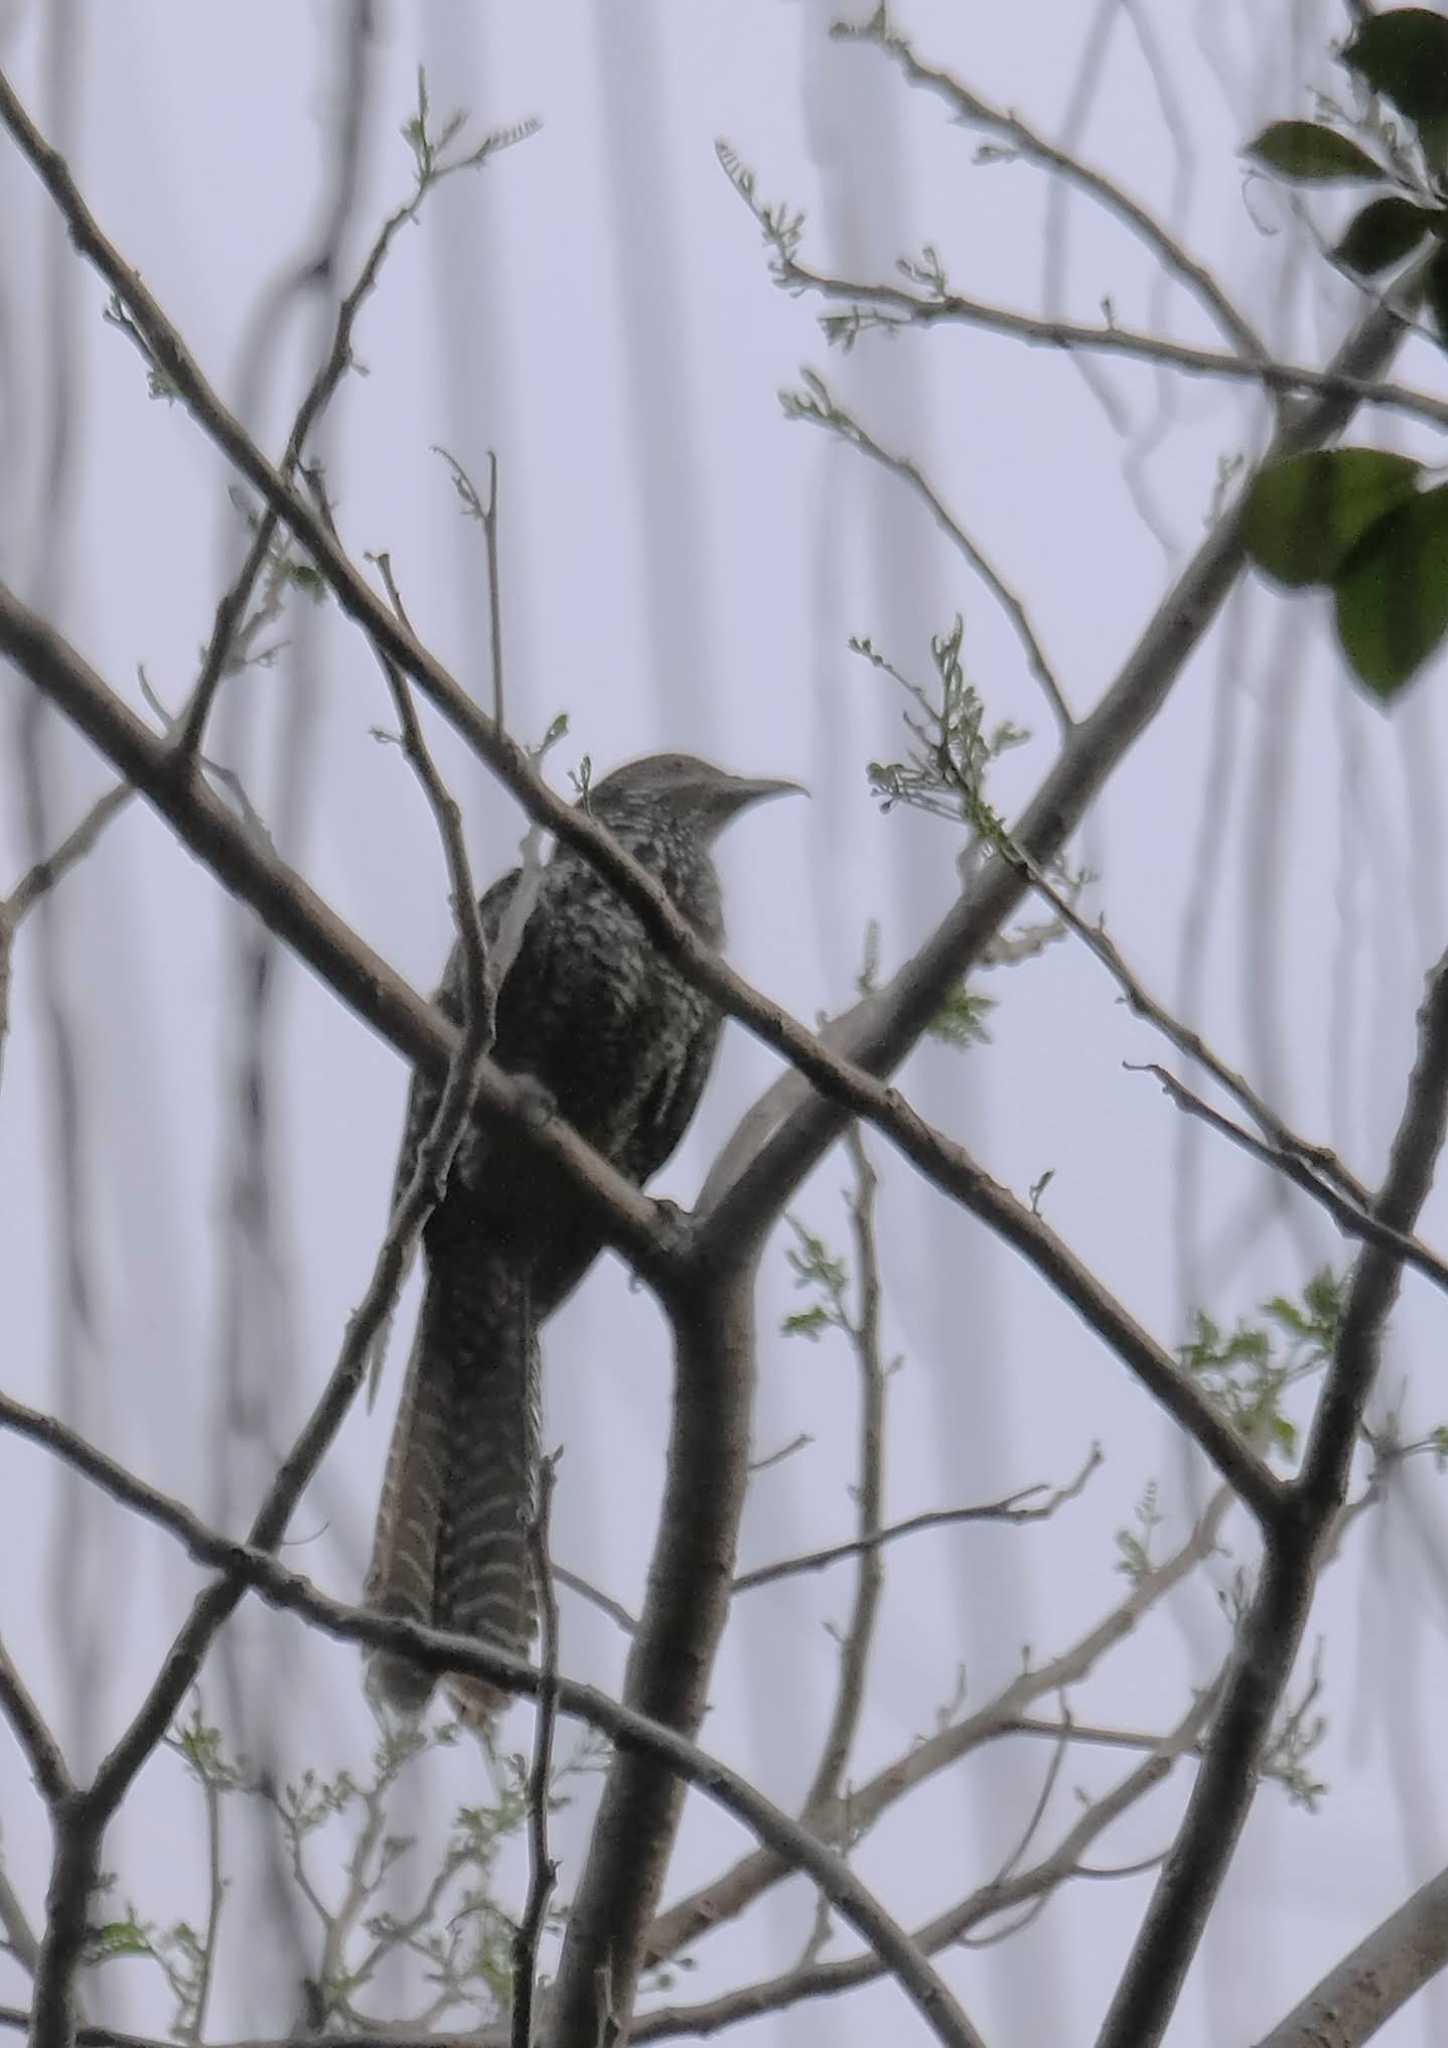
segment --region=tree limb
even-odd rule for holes
[[[44,1447],[177,1539],[195,1560],[223,1574],[225,1582],[253,1588],[269,1605],[295,1614],[326,1635],[408,1657],[441,1675],[453,1671],[473,1675],[508,1691],[536,1697],[544,1681],[537,1669],[480,1641],[447,1634],[333,1600],[258,1544],[232,1541],[211,1530],[183,1504],[148,1485],[53,1418],[0,1393],[0,1425]],[[805,1871],[897,1977],[938,2040],[953,2048],[983,2048],[983,2044],[936,1973],[842,1859],[821,1844],[813,1833],[772,1805],[740,1775],[671,1728],[589,1686],[560,1676],[556,1681],[558,1709],[597,1728],[635,1758],[652,1757],[739,1819],[787,1865]],[[686,1686],[689,1674],[674,1674]]]
[[[1375,1379],[1383,1330],[1399,1288],[1403,1260],[1398,1250],[1368,1243],[1354,1265],[1336,1349],[1314,1415],[1300,1474],[1288,1490],[1288,1507],[1275,1527],[1267,1529],[1264,1560],[1223,1691],[1222,1703],[1186,1813],[1102,2029],[1097,2048],[1154,2048],[1162,2039],[1253,1800],[1259,1764],[1303,1634],[1321,1564],[1345,1501],[1352,1457]],[[1410,1232],[1429,1189],[1448,1126],[1448,960],[1447,955],[1432,973],[1419,1019],[1419,1050],[1384,1181],[1372,1213],[1396,1230]]]

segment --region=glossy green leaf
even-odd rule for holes
[[[1448,164],[1448,112],[1436,116],[1421,118],[1416,124],[1420,142],[1430,168],[1441,176]]]
[[[1351,551],[1383,516],[1414,494],[1421,466],[1405,457],[1378,450],[1350,448],[1331,451],[1315,451],[1284,460],[1263,471],[1251,489],[1245,512],[1245,540],[1251,558],[1266,572],[1289,587],[1331,582]]]
[[[1352,271],[1365,276],[1375,275],[1400,263],[1418,247],[1438,214],[1397,196],[1386,196],[1369,202],[1356,214],[1333,251],[1335,258]]]
[[[1448,16],[1423,8],[1401,8],[1373,16],[1362,25],[1343,53],[1343,60],[1376,93],[1383,96],[1412,121],[1431,120],[1448,112]]]
[[[1448,629],[1448,485],[1417,496],[1379,521],[1352,553],[1334,580],[1338,630],[1345,653],[1359,677],[1383,703],[1391,700],[1441,642]]]
[[[1388,177],[1383,168],[1356,143],[1332,128],[1300,120],[1288,120],[1271,123],[1243,152],[1284,178],[1318,182],[1352,179],[1382,182]]]
[[[1448,349],[1448,246],[1437,250],[1428,263],[1424,280],[1425,298],[1441,343]]]

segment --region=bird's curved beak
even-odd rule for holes
[[[811,794],[805,786],[791,780],[776,778],[760,778],[730,777],[726,793],[730,800],[730,815],[757,802],[791,794]]]

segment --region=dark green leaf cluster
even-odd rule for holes
[[[1356,125],[1375,144],[1372,151],[1339,129],[1319,122],[1284,120],[1272,123],[1248,146],[1247,155],[1279,177],[1305,183],[1351,182],[1387,188],[1357,213],[1333,252],[1339,262],[1360,276],[1375,276],[1396,268],[1431,238],[1444,240],[1448,225],[1448,17],[1420,8],[1401,8],[1367,19],[1342,52],[1342,61],[1358,88],[1391,110],[1394,118],[1377,118],[1366,108]],[[1439,248],[1429,264],[1428,297],[1444,338],[1448,338],[1448,250]]]
[[[1259,567],[1290,587],[1319,586],[1332,590],[1340,642],[1355,673],[1380,702],[1389,702],[1448,633],[1448,486],[1420,489],[1422,466],[1375,450],[1345,449],[1290,458],[1265,472],[1253,487],[1246,506],[1248,547]],[[1356,213],[1332,251],[1337,262],[1360,278],[1385,278],[1426,247],[1422,289],[1441,341],[1448,348],[1448,16],[1411,6],[1368,17],[1342,52],[1342,60],[1364,100],[1357,125],[1373,149],[1325,123],[1293,120],[1273,122],[1248,146],[1247,155],[1281,178],[1315,184],[1346,181],[1383,188]]]
[[[1255,482],[1245,507],[1247,548],[1260,568],[1288,587],[1320,586],[1332,590],[1339,639],[1354,671],[1381,703],[1391,701],[1448,633],[1448,485],[1420,489],[1424,466],[1401,455],[1362,447],[1302,454],[1269,467]]]

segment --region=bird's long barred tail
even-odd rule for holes
[[[376,1609],[473,1637],[517,1655],[527,1654],[535,1618],[527,1528],[535,1510],[539,1455],[539,1371],[526,1274],[513,1259],[481,1256],[471,1262],[447,1261],[430,1277],[388,1462],[366,1598]],[[410,1716],[420,1713],[432,1691],[433,1679],[406,1660],[382,1653],[372,1661],[371,1687],[388,1705]],[[448,1684],[464,1720],[480,1726],[494,1715],[507,1696],[477,1679],[455,1676]]]

